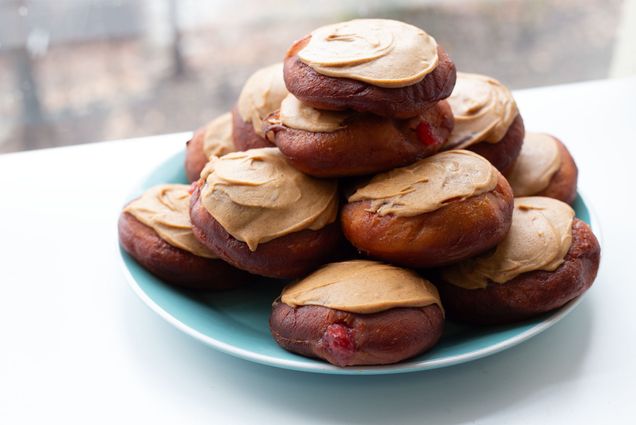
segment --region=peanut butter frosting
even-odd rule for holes
[[[435,39],[419,28],[399,21],[382,19],[357,19],[350,21],[324,26],[312,32],[307,45],[298,52],[299,59],[320,74],[341,78],[348,78],[365,82],[379,87],[396,88],[412,85],[420,81],[438,66],[438,47]]]
[[[215,220],[231,235],[236,239],[246,243],[251,251],[255,251],[259,244],[305,229],[318,230],[335,221],[338,210],[337,182],[333,180],[318,179],[305,175],[291,166],[277,148],[263,148],[231,153],[219,158],[215,158],[203,169],[202,176],[206,182],[201,193],[201,203]]]
[[[353,115],[351,112],[339,112],[322,110],[316,109],[302,102],[290,93],[281,103],[279,115],[280,122],[287,127],[312,132],[333,132],[345,128],[345,121]]]
[[[283,77],[283,63],[278,63],[256,71],[247,81],[242,90],[238,101],[237,108],[240,115],[244,122],[251,123],[254,129],[255,133],[264,138],[263,124],[263,120],[271,113],[279,109],[281,102],[288,94]]]
[[[425,307],[434,303],[442,307],[436,287],[412,271],[373,261],[361,260],[354,260],[326,265],[307,277],[285,288],[281,296],[281,302],[295,308],[300,306],[317,305],[339,310],[362,314],[375,313],[399,307]]]
[[[537,194],[547,188],[554,175],[557,173],[561,166],[561,153],[556,141],[552,136],[542,133],[526,133],[521,151],[509,176],[508,180],[513,190],[515,196],[529,196]]]
[[[211,158],[213,156],[222,156],[236,150],[232,140],[232,120],[231,113],[226,113],[211,121],[207,126],[204,134],[203,145],[203,151],[207,158]]]
[[[352,202],[370,200],[371,204],[368,210],[383,216],[388,214],[409,217],[437,210],[451,202],[458,201],[490,191],[496,187],[499,175],[495,168],[484,158],[470,151],[454,150],[437,154],[419,161],[411,165],[377,175],[366,185],[358,189],[347,201]]]
[[[151,228],[166,242],[174,247],[182,249],[200,257],[213,258],[218,258],[213,254],[193,236],[189,213],[190,199],[189,186],[180,184],[167,184],[154,187],[148,190],[135,200],[131,202],[124,208],[124,212],[129,213],[142,223]]]
[[[518,109],[509,89],[495,79],[483,75],[458,72],[456,84],[451,95],[448,99],[454,115],[455,125],[446,146],[463,149],[480,142],[497,143],[504,137],[510,126],[518,114]]]
[[[523,197],[515,199],[511,228],[505,238],[493,252],[450,266],[443,271],[443,276],[446,281],[457,286],[468,289],[485,288],[490,281],[502,285],[523,273],[537,270],[554,271],[563,263],[572,241],[572,225],[575,214],[573,209],[565,203],[555,199],[544,197]]]

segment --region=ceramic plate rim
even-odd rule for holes
[[[479,349],[456,355],[451,355],[438,359],[414,361],[406,361],[390,365],[386,365],[342,368],[326,363],[309,363],[299,360],[290,360],[262,354],[235,346],[230,343],[214,338],[201,332],[182,322],[152,299],[141,287],[126,264],[124,257],[126,253],[118,245],[119,261],[127,282],[135,294],[153,311],[166,321],[184,333],[222,352],[242,359],[269,366],[298,371],[339,375],[372,375],[393,374],[415,372],[435,369],[464,363],[492,355],[513,347],[527,340],[551,327],[570,313],[581,301],[585,294],[581,295],[528,329],[502,341]],[[589,214],[590,225],[602,245],[602,239],[601,230],[597,216],[587,197],[578,188],[577,192]],[[177,152],[163,161],[137,184],[135,189],[127,199],[131,199],[143,189],[144,184],[159,168],[182,154],[182,152]]]

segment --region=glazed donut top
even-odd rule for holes
[[[458,72],[456,84],[451,95],[448,99],[454,115],[455,126],[450,136],[447,147],[463,149],[480,142],[497,143],[504,137],[510,126],[518,114],[518,109],[509,89],[495,79],[483,75]]]
[[[544,197],[523,197],[515,199],[511,228],[503,241],[490,253],[452,265],[443,271],[443,276],[446,281],[457,286],[468,289],[485,288],[489,282],[503,284],[523,273],[537,270],[554,271],[563,263],[572,241],[572,225],[575,213],[573,209],[565,203],[555,199]]]
[[[222,156],[228,153],[234,152],[236,150],[232,140],[232,118],[231,113],[225,113],[212,121],[208,124],[205,130],[203,142],[203,150],[206,157],[210,158],[213,156]]]
[[[263,120],[271,113],[279,109],[281,102],[288,93],[283,78],[283,63],[278,63],[258,70],[248,79],[239,96],[237,107],[238,112],[243,121],[247,123],[251,122],[255,132],[259,136],[264,137],[263,124]]]
[[[335,221],[338,211],[338,199],[337,184],[335,180],[318,179],[305,175],[291,166],[277,148],[262,148],[232,153],[219,158],[213,158],[201,173],[205,183],[201,191],[201,203],[216,221],[231,235],[236,239],[246,243],[251,251],[255,251],[258,245],[291,233],[307,229],[318,230]]]
[[[124,208],[124,212],[129,213],[142,223],[151,228],[165,241],[174,247],[182,249],[200,257],[213,258],[218,258],[212,253],[193,236],[189,212],[190,200],[189,185],[175,184],[167,184],[154,187],[148,190],[139,197],[131,202]]]
[[[548,187],[552,178],[561,167],[561,152],[554,137],[543,133],[526,133],[521,151],[509,176],[508,180],[513,190],[515,196],[530,196],[539,193]]]
[[[354,313],[374,313],[400,307],[424,307],[435,303],[442,308],[439,296],[435,286],[412,271],[373,261],[363,260],[355,260],[343,262],[327,264],[307,277],[285,288],[281,296],[281,302],[293,307],[312,305],[317,305]]]
[[[347,199],[351,202],[371,200],[368,211],[383,216],[389,214],[407,217],[434,211],[453,202],[458,201],[490,191],[496,187],[499,177],[497,170],[484,158],[470,151],[455,150],[439,153],[410,165],[377,175],[366,185],[360,188]]]
[[[420,81],[438,66],[438,48],[435,39],[419,28],[399,21],[382,19],[357,19],[321,27],[312,32],[307,45],[298,52],[298,58],[318,73],[328,76],[358,80],[380,87],[395,88],[410,86]]]
[[[353,114],[352,112],[342,112],[328,111],[316,109],[302,102],[290,93],[282,102],[280,107],[279,118],[280,122],[287,127],[312,132],[333,132],[345,128],[345,121],[350,118]]]

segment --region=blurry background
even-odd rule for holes
[[[429,31],[454,59],[459,70],[491,74],[514,89],[627,75],[636,71],[635,0],[402,0],[376,1],[324,0],[319,2],[248,0],[0,0],[0,153],[130,137],[192,130],[232,107],[246,78],[256,69],[281,60],[291,42],[320,25],[360,17],[385,17],[406,21]]]

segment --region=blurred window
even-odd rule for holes
[[[255,69],[281,60],[290,43],[319,25],[360,17],[386,17],[405,21],[426,29],[450,54],[460,70],[490,74],[515,89],[602,78],[634,72],[635,0],[410,0],[376,1],[331,0],[315,2],[248,0],[244,1],[228,0],[89,0],[0,0],[0,153],[14,151],[180,131],[193,130],[232,107],[244,81]]]

